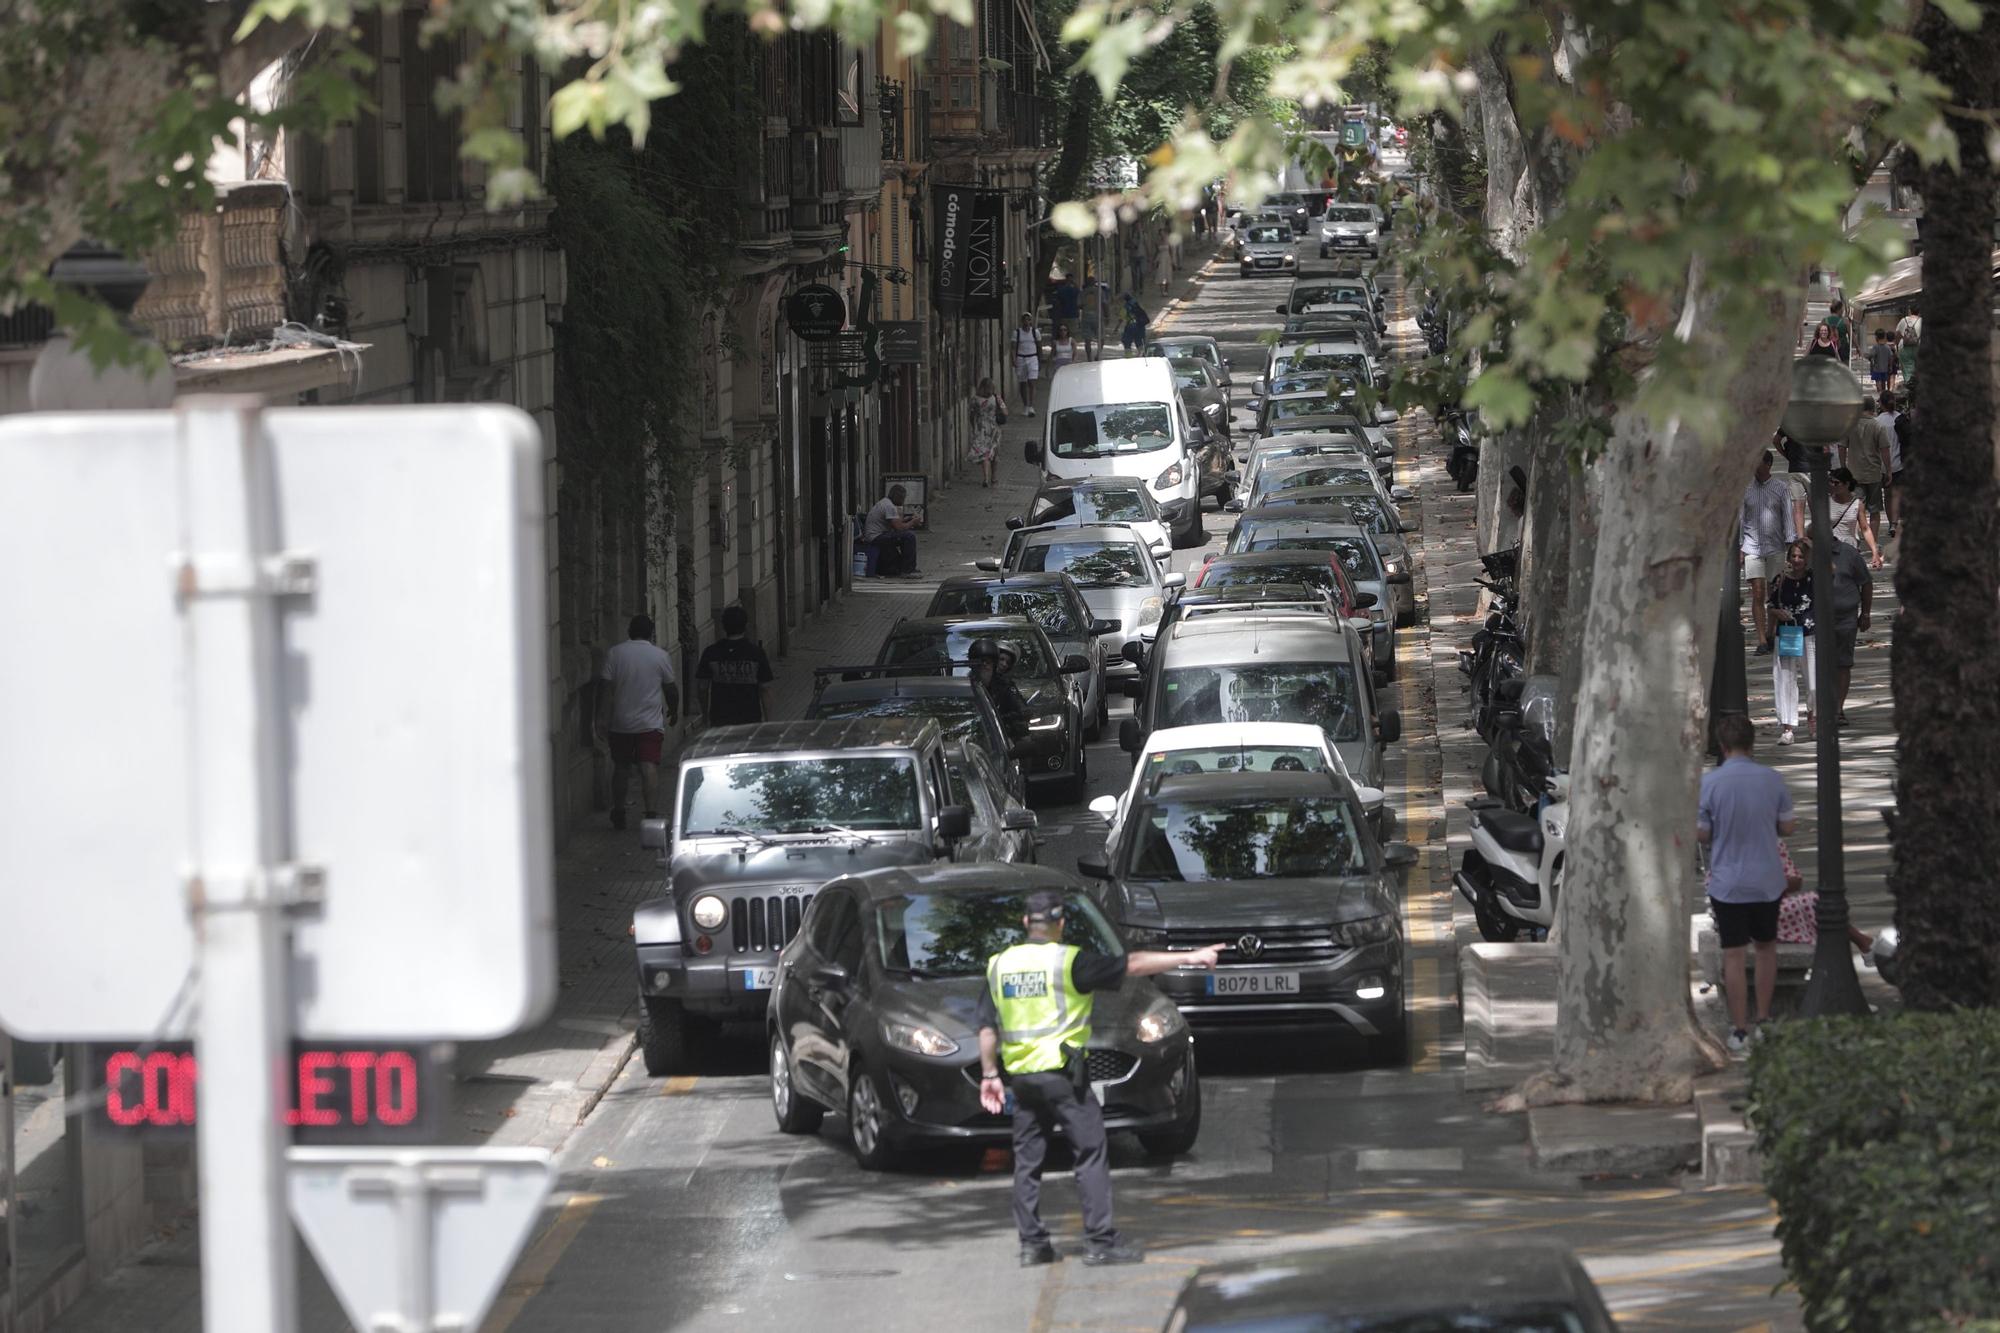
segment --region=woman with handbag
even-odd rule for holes
[[[1771,582],[1768,603],[1776,629],[1773,662],[1774,693],[1780,728],[1779,745],[1792,745],[1800,711],[1799,674],[1802,665],[1805,682],[1805,713],[1809,736],[1813,727],[1812,700],[1816,686],[1813,638],[1815,622],[1812,608],[1813,594],[1809,542],[1795,541],[1787,548],[1785,569]]]
[[[981,466],[982,486],[990,488],[994,479],[995,455],[1001,441],[1001,430],[1008,418],[1004,399],[997,392],[990,377],[980,379],[972,406],[973,429],[968,455]]]

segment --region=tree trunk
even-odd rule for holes
[[[1686,1101],[1696,1075],[1718,1066],[1721,1053],[1699,1031],[1690,1004],[1688,926],[1694,886],[1697,776],[1706,748],[1704,690],[1719,604],[1719,569],[1744,476],[1780,416],[1787,397],[1796,297],[1773,296],[1768,321],[1721,393],[1726,406],[1722,433],[1710,438],[1681,420],[1657,428],[1628,411],[1619,414],[1608,450],[1600,461],[1601,515],[1583,642],[1564,892],[1559,904],[1558,1015],[1554,1068],[1521,1088],[1517,1101]],[[1694,281],[1678,336],[1714,343],[1712,303]]]
[[[2000,659],[2000,480],[1996,480],[1991,257],[1997,165],[1987,157],[1987,126],[1965,114],[1949,118],[1959,143],[1960,169],[1942,166],[1926,171],[1921,187],[1925,207],[1923,331],[1916,391],[1917,442],[1905,451],[1904,536],[1894,578],[1900,606],[1891,651],[1898,761],[1892,873],[1903,997],[1915,1008],[2000,1005],[2000,783],[1980,779],[2000,748],[2000,692],[1993,683],[1993,664]],[[2000,107],[2000,4],[1986,0],[1983,27],[1964,33],[1927,6],[1917,31],[1928,52],[1926,68],[1953,90],[1950,101],[1977,113]]]
[[[1601,507],[1601,473],[1594,463],[1571,467],[1568,474],[1569,551],[1566,595],[1567,611],[1558,695],[1564,706],[1559,709],[1553,748],[1556,766],[1568,772],[1573,769],[1573,744],[1584,657],[1584,618],[1591,603]]]
[[[1515,488],[1511,475],[1513,467],[1527,468],[1529,456],[1525,432],[1520,429],[1484,434],[1481,440],[1477,495],[1477,516],[1476,531],[1479,552],[1483,554],[1513,546],[1521,540],[1522,515],[1514,513],[1508,505],[1508,498]]]
[[[1553,412],[1539,417],[1530,427],[1527,506],[1523,546],[1522,605],[1526,638],[1526,670],[1529,675],[1559,675],[1566,652],[1565,642],[1572,632],[1569,609],[1585,605],[1570,599],[1570,484],[1571,462],[1563,445],[1555,438]],[[1559,696],[1559,705],[1574,696]]]

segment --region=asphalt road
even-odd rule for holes
[[[571,1143],[552,1216],[521,1258],[486,1328],[492,1333],[566,1333],[579,1329],[1158,1329],[1180,1284],[1200,1263],[1314,1245],[1391,1241],[1406,1244],[1413,1285],[1423,1282],[1426,1237],[1555,1235],[1576,1248],[1629,1328],[1797,1328],[1792,1302],[1769,1296],[1780,1275],[1767,1200],[1758,1190],[1684,1192],[1677,1181],[1555,1181],[1530,1169],[1523,1117],[1490,1115],[1459,1088],[1450,909],[1413,873],[1406,925],[1421,958],[1411,969],[1411,1067],[1373,1070],[1354,1048],[1236,1037],[1201,1041],[1205,1120],[1196,1150],[1173,1163],[1148,1160],[1133,1141],[1112,1142],[1119,1223],[1149,1254],[1142,1267],[1094,1271],[1074,1262],[1021,1271],[1007,1211],[1008,1161],[1005,1151],[936,1153],[882,1174],[855,1165],[841,1117],[830,1115],[816,1137],[788,1138],[774,1128],[757,1035],[748,1029],[700,1075],[652,1080],[635,1058]],[[1224,267],[1161,331],[1214,334],[1234,362],[1238,425],[1286,280],[1240,280]],[[1420,838],[1436,802],[1436,728],[1424,682],[1398,682],[1410,740],[1390,750],[1391,799]],[[1043,807],[1043,864],[1065,867],[1101,844],[1101,826],[1080,807]],[[1043,1203],[1060,1248],[1073,1259],[1083,1246],[1074,1188],[1053,1170]],[[1112,725],[1090,754],[1091,796],[1121,789],[1129,769]],[[1401,630],[1404,661],[1428,660],[1428,629]],[[1218,546],[1228,522],[1210,514],[1210,548]],[[1406,458],[1418,447],[1420,423],[1406,423]],[[1175,553],[1176,569],[1200,563],[1199,549]],[[1316,270],[1316,246],[1300,244],[1302,268]],[[1414,344],[1415,328],[1405,320],[1391,332]]]

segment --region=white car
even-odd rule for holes
[[[1327,258],[1336,252],[1365,253],[1372,258],[1380,258],[1382,219],[1378,209],[1371,204],[1336,203],[1329,205],[1322,218],[1319,239],[1320,258]]]
[[[1387,836],[1389,819],[1383,790],[1358,785],[1323,729],[1310,723],[1268,722],[1223,722],[1154,730],[1137,756],[1127,789],[1119,796],[1100,796],[1088,803],[1090,811],[1107,821],[1106,848],[1114,846],[1126,813],[1137,798],[1155,789],[1162,778],[1196,772],[1227,772],[1261,774],[1295,767],[1308,771],[1331,771],[1352,786],[1379,838]]]
[[[1144,539],[1157,563],[1166,564],[1171,557],[1171,538],[1167,525],[1143,478],[1112,475],[1093,477],[1074,482],[1045,480],[1030,502],[1025,515],[1006,519],[1010,535],[1001,557],[990,567],[996,569],[1012,567],[1022,534],[1039,526],[1114,523],[1130,524]]]

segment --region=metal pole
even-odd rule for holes
[[[1810,1017],[1868,1013],[1869,1009],[1854,968],[1848,933],[1849,911],[1845,891],[1837,688],[1830,646],[1837,631],[1830,616],[1832,579],[1832,532],[1828,491],[1828,448],[1810,446],[1813,591],[1815,630],[1811,645],[1816,669],[1818,875],[1817,938],[1812,969],[1801,1012]]]
[[[1710,729],[1711,749],[1719,763],[1721,759],[1719,743],[1715,741],[1715,726],[1725,715],[1748,715],[1747,672],[1742,633],[1742,564],[1740,522],[1732,527],[1729,558],[1725,563],[1725,583],[1718,620],[1716,653],[1712,672],[1710,696]]]
[[[255,398],[208,398],[186,404],[177,415],[182,550],[174,582],[182,613],[192,775],[189,800],[189,906],[196,926],[199,1012],[195,1028],[200,1084],[197,1124],[203,1313],[207,1333],[290,1333],[295,1315],[294,1251],[286,1205],[282,1092],[289,1026],[287,956],[281,887],[287,851],[277,611],[263,578],[264,560],[277,549],[274,491]]]

